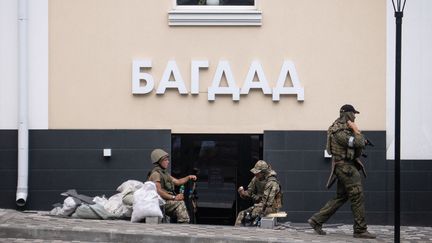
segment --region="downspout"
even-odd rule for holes
[[[16,203],[20,208],[26,204],[28,193],[28,143],[29,139],[28,124],[28,35],[27,27],[28,19],[28,0],[18,0],[18,40],[19,44],[18,49],[18,68],[19,90],[19,112],[18,120],[19,118],[18,131],[18,176],[16,198]]]

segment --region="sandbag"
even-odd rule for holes
[[[132,206],[133,204],[133,193],[135,192],[130,191],[132,192],[130,192],[123,196],[122,201],[124,205]]]
[[[131,222],[138,222],[142,221],[146,217],[158,217],[163,218],[162,212],[159,205],[159,200],[160,196],[157,194],[156,186],[153,182],[149,181],[144,183],[142,187],[134,192],[133,198],[134,200],[133,205],[133,209],[131,218]]]
[[[90,205],[86,204],[82,204],[76,209],[74,215],[73,213],[71,217],[75,218],[88,219],[102,219],[106,220],[107,219],[112,219],[116,217],[107,211],[106,211],[102,205],[98,204],[94,204]]]
[[[74,213],[76,209],[81,203],[80,201],[72,197],[67,197],[64,201],[62,205],[62,207],[56,207],[52,210],[50,211],[50,215],[63,216],[69,216]]]
[[[124,194],[122,193],[117,193],[109,198],[107,202],[105,203],[104,208],[109,212],[115,216],[117,218],[127,218],[131,217],[132,211],[132,207],[130,206],[124,205],[122,201]]]
[[[91,219],[101,219],[101,217],[91,209],[89,205],[85,204],[81,204],[71,216],[72,218]]]
[[[94,202],[103,206],[105,206],[105,205],[108,201],[108,199],[104,196],[106,195],[102,195],[102,197],[97,196],[93,198],[93,202]]]
[[[125,194],[132,191],[133,192],[137,190],[143,186],[143,184],[141,181],[133,180],[128,180],[124,182],[116,189],[117,191],[118,192],[123,193]]]
[[[111,214],[104,209],[102,205],[98,204],[94,204],[90,205],[86,204],[82,204],[75,210],[75,214],[74,212],[71,217],[73,218],[88,219],[110,219],[114,218]]]

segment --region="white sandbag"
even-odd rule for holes
[[[128,207],[128,206],[123,204],[122,199],[124,195],[122,194],[124,193],[117,193],[109,198],[107,202],[105,203],[104,208],[109,212],[115,216],[117,218],[127,218],[131,217],[132,211],[132,207]]]
[[[58,215],[62,215],[63,213],[62,207],[56,207],[52,209],[49,213],[49,215],[57,216]]]
[[[133,191],[133,192],[137,190],[143,186],[143,184],[141,181],[133,180],[130,180],[123,182],[116,190],[121,193],[123,193],[125,194],[131,191]]]
[[[95,203],[100,205],[105,206],[105,205],[108,201],[108,200],[104,195],[101,197],[97,196],[93,198],[93,202],[95,202]]]
[[[157,192],[155,184],[149,181],[144,183],[142,187],[134,192],[133,198],[134,198],[132,215],[131,222],[138,222],[142,220],[146,217],[158,217],[163,218],[162,212],[159,205],[159,196]]]
[[[55,213],[57,213],[57,215],[65,216],[69,216],[74,213],[79,204],[76,199],[75,199],[72,197],[68,197],[64,200],[63,205],[63,207]]]

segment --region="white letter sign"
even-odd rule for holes
[[[229,61],[220,61],[218,65],[217,69],[212,82],[212,86],[208,88],[208,100],[213,101],[215,100],[215,94],[232,94],[232,98],[234,101],[238,101],[240,97],[239,90],[239,89],[236,85],[236,83],[232,74],[230,66],[228,62]],[[227,82],[228,86],[226,87],[220,87],[220,85],[224,72]]]
[[[188,92],[186,88],[182,77],[178,69],[178,67],[175,61],[169,61],[159,84],[156,94],[164,94],[166,89],[169,88],[174,88],[178,89],[179,93],[182,94],[188,94]],[[174,79],[175,80],[169,80],[172,72]]]
[[[207,68],[209,67],[209,63],[206,59],[205,61],[192,61],[191,64],[191,94],[199,94],[199,69],[202,68]]]
[[[300,86],[300,82],[293,62],[289,60],[285,60],[283,64],[280,73],[276,86],[273,90],[273,101],[279,101],[280,97],[280,94],[297,94],[297,100],[300,101],[304,101],[304,88]],[[293,87],[284,87],[285,81],[286,78],[289,73],[290,76],[292,81]]]
[[[280,101],[280,95],[296,95],[298,101],[304,101],[304,89],[301,85],[294,63],[289,60],[285,60],[282,65],[275,87],[271,88],[259,60],[252,61],[241,89],[237,86],[229,61],[223,60],[218,63],[211,85],[207,90],[207,95],[208,101],[214,101],[217,95],[231,95],[233,101],[239,101],[241,95],[247,95],[251,89],[261,89],[264,95],[272,94],[272,101]],[[133,60],[132,67],[132,94],[145,94],[150,93],[154,89],[155,85],[152,75],[143,71],[143,69],[152,69],[152,61],[147,59],[141,60]],[[177,65],[176,61],[170,60],[167,64],[155,94],[161,95],[165,94],[166,89],[177,89],[180,94],[187,95],[188,93],[184,80]],[[209,68],[209,60],[192,60],[190,68],[191,77],[190,90],[190,94],[198,95],[200,91],[200,70]],[[285,87],[286,78],[290,78],[293,86]],[[225,76],[227,85],[221,86]],[[173,80],[169,80],[172,76]]]
[[[146,73],[141,73],[140,69],[143,68],[151,68],[152,66],[151,61],[149,60],[135,60],[133,61],[132,70],[132,93],[135,94],[144,94],[148,93],[152,91],[154,87],[154,83],[153,78],[150,74]],[[145,80],[146,81],[146,85],[142,87],[140,84],[141,84],[141,80]]]
[[[268,82],[266,78],[260,62],[258,61],[253,61],[251,64],[250,68],[243,86],[241,90],[241,94],[248,94],[250,89],[262,89],[263,94],[271,94],[271,90],[269,86]],[[255,72],[259,81],[253,81],[254,77],[255,77]]]

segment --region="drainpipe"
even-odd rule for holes
[[[19,44],[18,49],[18,68],[19,90],[19,113],[18,120],[19,118],[18,131],[18,176],[16,198],[16,202],[17,206],[21,207],[25,205],[27,199],[28,189],[28,142],[29,138],[28,125],[28,39],[27,35],[28,33],[27,29],[28,17],[28,0],[18,0],[18,40]]]

